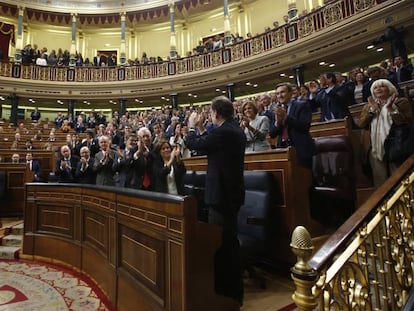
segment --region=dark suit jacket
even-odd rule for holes
[[[349,103],[349,98],[348,89],[335,85],[328,94],[325,89],[321,89],[317,94],[311,101],[311,107],[320,107],[321,111],[321,117],[320,121],[325,121],[333,119],[341,119],[347,117],[352,118],[351,114],[348,108]],[[351,98],[354,96],[352,94]]]
[[[78,162],[75,173],[75,178],[77,183],[88,184],[95,184],[96,182],[96,173],[93,171],[94,159],[95,158],[91,157],[89,159],[87,168],[83,171],[81,169],[81,162]]]
[[[155,157],[152,146],[149,147],[150,151],[145,154],[141,154],[138,158],[133,161],[132,165],[134,172],[133,180],[132,183],[132,187],[138,189],[149,190],[153,190],[154,186],[154,181],[152,180],[153,176],[152,170]],[[144,177],[146,173],[150,180],[150,184],[148,188],[143,187]],[[135,153],[138,147],[134,147],[133,153]]]
[[[71,155],[70,162],[70,169],[61,170],[61,163],[62,159],[57,160],[56,164],[56,168],[55,175],[58,178],[58,182],[65,183],[72,183],[76,182],[75,177],[76,168],[79,161],[79,157],[74,155]]]
[[[211,206],[225,215],[227,209],[235,208],[238,209],[244,202],[245,191],[243,174],[244,172],[244,155],[246,143],[246,138],[244,132],[235,120],[229,120],[224,122],[221,126],[216,127],[209,132],[198,137],[194,130],[189,132],[186,143],[188,148],[204,152],[207,154],[208,163],[205,188],[205,203]]]
[[[116,155],[116,151],[110,148],[109,153],[109,157],[108,161],[104,164],[100,163],[103,158],[103,154],[100,150],[95,156],[94,164],[93,165],[93,169],[96,174],[96,185],[115,186],[114,173],[112,169],[114,159],[115,159]]]
[[[133,154],[133,150],[131,150],[127,157],[125,149],[123,151],[124,157],[121,159],[118,154],[117,154],[114,160],[112,169],[115,173],[115,182],[116,186],[123,187],[133,188],[135,186],[133,185],[135,174]]]
[[[37,160],[32,160],[31,171],[32,172],[34,173],[34,180],[32,180],[37,182],[40,181],[40,177],[41,171],[40,162]]]
[[[152,170],[153,177],[152,178],[154,185],[153,190],[159,192],[168,193],[167,175],[171,172],[171,168],[165,167],[162,159],[158,158],[154,160]],[[174,179],[176,184],[178,195],[184,195],[184,185],[183,178],[186,172],[185,164],[182,161],[178,163],[174,162],[172,166],[174,171]]]
[[[278,137],[277,147],[287,147],[282,145],[282,134],[285,126],[288,126],[289,145],[295,146],[299,162],[303,166],[311,168],[312,158],[316,153],[316,148],[315,143],[309,132],[312,116],[310,104],[309,100],[294,100],[289,103],[290,107],[289,112],[284,125],[279,125],[269,131],[269,135],[273,138]]]

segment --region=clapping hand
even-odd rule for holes
[[[279,125],[283,124],[286,118],[287,113],[284,105],[279,105],[281,106],[277,106],[274,110],[275,116],[276,116],[276,120]]]

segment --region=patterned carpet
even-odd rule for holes
[[[93,281],[81,274],[68,268],[44,263],[19,260],[0,260],[0,311],[65,311],[69,310],[78,311],[114,311],[115,309],[101,290],[96,285]]]

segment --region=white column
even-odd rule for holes
[[[25,8],[21,6],[19,8],[18,23],[16,40],[14,61],[17,62],[21,62],[22,60],[22,56],[21,51],[23,48],[23,17]]]
[[[125,36],[126,38],[126,14],[127,13],[123,12],[121,14],[121,36],[120,55],[120,65],[124,65],[126,62],[126,41]]]

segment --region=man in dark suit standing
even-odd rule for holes
[[[115,186],[114,173],[112,169],[113,163],[116,156],[116,151],[110,148],[111,144],[111,139],[107,136],[100,136],[99,139],[99,145],[101,150],[96,154],[94,162],[93,169],[96,174],[96,185]]]
[[[75,183],[75,173],[77,164],[79,161],[79,157],[71,154],[71,150],[68,145],[63,145],[61,148],[61,157],[58,161],[57,159],[55,175],[58,179],[58,182],[63,183]]]
[[[104,64],[104,60],[103,58],[100,54],[100,52],[97,52],[97,55],[93,58],[94,66],[97,67],[103,66],[102,65],[103,62]]]
[[[190,129],[187,139],[187,145],[189,149],[200,150],[207,154],[208,163],[205,190],[205,202],[209,209],[209,223],[216,224],[223,227],[222,243],[215,255],[215,289],[217,294],[230,297],[242,304],[243,300],[243,288],[239,242],[237,238],[237,214],[244,201],[245,192],[244,183],[244,154],[246,143],[246,138],[243,131],[233,119],[234,111],[232,103],[226,96],[220,96],[213,99],[211,117],[216,127],[207,133],[204,127],[202,115],[194,112],[189,116],[188,125]],[[195,131],[195,126],[199,131],[199,137]]]
[[[38,160],[34,160],[33,157],[32,153],[27,153],[26,156],[26,162],[30,171],[33,173],[33,181],[35,182],[39,182],[41,179],[41,175],[40,177],[41,171],[40,163]]]
[[[276,88],[277,106],[274,111],[275,115],[275,126],[270,129],[269,135],[273,138],[278,137],[277,142],[277,148],[285,148],[293,145],[296,149],[299,162],[303,167],[312,168],[312,156],[316,153],[316,147],[314,141],[310,135],[309,131],[311,123],[312,115],[310,104],[308,100],[292,100],[293,89],[289,83],[281,83]]]
[[[96,175],[94,171],[93,170],[94,158],[92,157],[91,156],[89,148],[87,146],[83,146],[80,150],[80,160],[77,165],[75,173],[75,178],[77,183],[88,184],[95,184],[96,182]]]
[[[320,121],[327,121],[337,119],[341,119],[347,117],[352,118],[351,114],[348,107],[349,101],[347,93],[340,90],[341,89],[337,82],[335,74],[332,72],[328,72],[320,75],[320,83],[323,88],[318,91],[313,86],[310,88],[312,101],[311,102],[311,108],[320,107],[321,111],[321,117]]]

